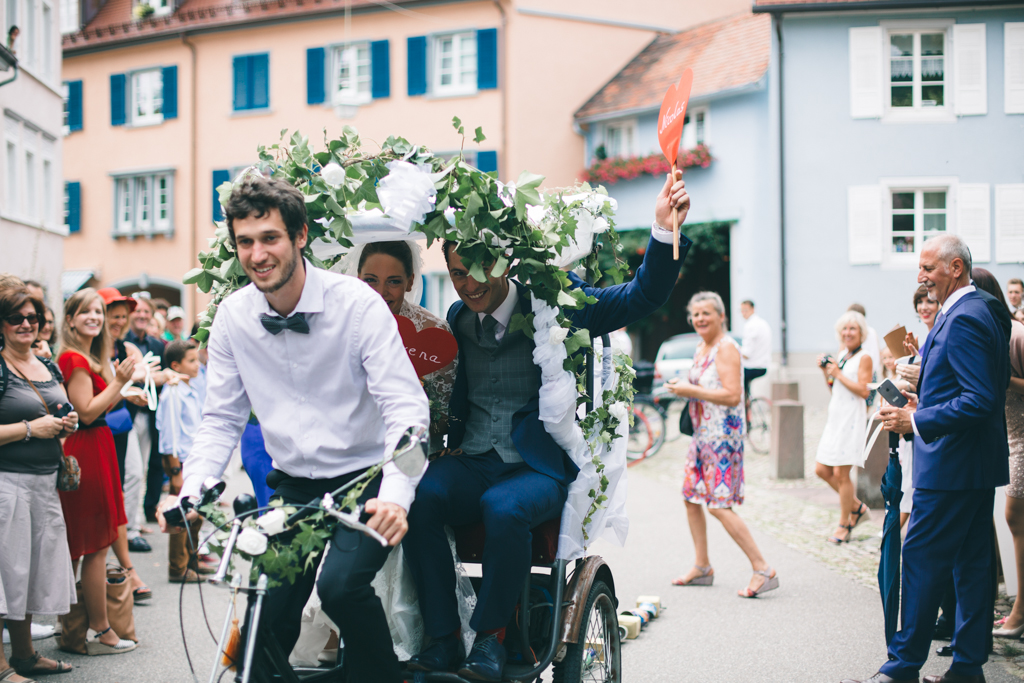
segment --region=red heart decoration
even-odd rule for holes
[[[458,351],[457,342],[452,334],[440,328],[428,328],[418,331],[411,320],[403,316],[395,316],[397,321],[401,338],[411,361],[417,374],[421,378],[438,370],[448,365],[456,358]]]
[[[675,166],[685,119],[685,114],[692,86],[693,76],[692,69],[686,68],[683,73],[678,83],[669,87],[664,97],[660,110],[658,122],[658,136],[660,145],[665,156],[671,165]]]

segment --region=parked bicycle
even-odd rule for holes
[[[770,450],[771,429],[771,404],[769,400],[761,397],[753,397],[746,395],[745,400],[747,427],[747,439],[753,451],[760,454],[765,454]]]

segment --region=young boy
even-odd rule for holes
[[[164,354],[164,363],[179,376],[178,381],[168,381],[162,389],[156,415],[156,424],[159,435],[159,451],[162,457],[163,468],[170,480],[170,495],[177,495],[182,485],[182,465],[191,450],[193,440],[200,423],[204,397],[201,384],[192,382],[200,373],[198,350],[192,341],[172,341],[166,347]],[[200,565],[193,550],[197,551],[201,520],[196,520],[190,529],[191,545],[186,534],[172,534],[169,539],[169,581],[173,583],[192,583],[200,581],[197,571],[202,572],[205,568]]]

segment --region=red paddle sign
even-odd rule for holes
[[[401,338],[411,361],[417,374],[421,378],[438,370],[448,365],[456,358],[458,350],[457,343],[452,334],[440,328],[425,328],[418,332],[413,322],[404,316],[395,316],[397,321]]]
[[[675,168],[685,118],[685,114],[691,90],[693,78],[692,69],[686,68],[683,73],[678,83],[669,87],[664,97],[659,114],[658,125],[658,136],[660,145],[665,156],[671,165]]]

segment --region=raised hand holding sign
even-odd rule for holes
[[[685,118],[685,114],[692,86],[693,76],[692,69],[686,68],[683,73],[678,83],[669,87],[664,97],[659,115],[658,126],[659,143],[666,158],[672,167],[672,174],[673,180],[677,179],[679,172],[676,164]],[[675,260],[679,258],[678,245],[679,229],[677,212],[673,210],[673,253]]]
[[[453,335],[441,328],[427,328],[417,331],[415,325],[410,319],[403,316],[395,316],[397,321],[401,338],[418,377],[422,378],[450,364],[455,359],[458,352],[458,345]]]

